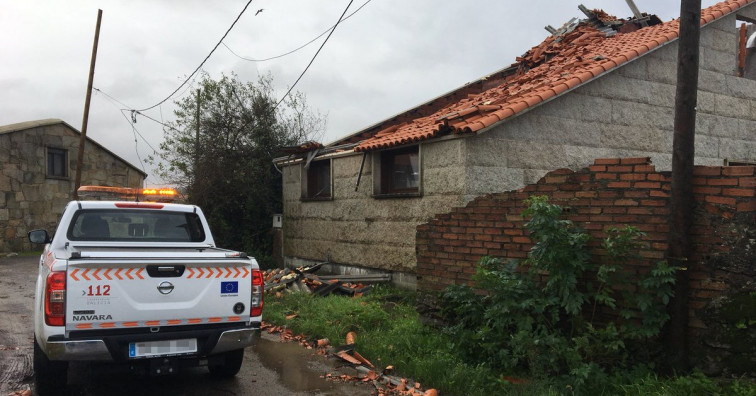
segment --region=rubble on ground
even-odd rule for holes
[[[306,267],[266,270],[263,275],[265,283],[264,287],[265,293],[274,293],[278,295],[285,292],[304,292],[319,296],[326,296],[332,294],[340,294],[355,297],[359,297],[370,291],[374,283],[390,282],[391,274],[336,275],[319,275],[313,274],[325,263],[320,263],[313,266]]]
[[[308,349],[315,349],[319,355],[325,356],[334,359],[338,359],[352,366],[360,374],[356,376],[345,374],[337,374],[327,373],[321,377],[331,381],[366,383],[375,386],[375,396],[436,396],[438,392],[434,389],[422,390],[420,383],[412,382],[407,379],[393,375],[393,366],[387,366],[382,369],[378,369],[368,360],[356,351],[356,344],[357,335],[353,332],[349,332],[346,337],[346,342],[343,346],[333,347],[327,338],[315,340],[308,339],[304,334],[295,335],[287,326],[276,326],[263,322],[261,329],[271,334],[278,334],[283,342],[296,342]]]

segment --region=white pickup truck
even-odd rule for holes
[[[34,367],[39,394],[59,392],[66,385],[68,361],[113,361],[144,368],[152,375],[173,373],[183,367],[206,365],[212,375],[233,376],[240,370],[245,346],[253,344],[253,334],[260,329],[263,301],[263,278],[256,261],[243,253],[217,248],[201,210],[198,206],[171,203],[124,201],[72,201],[65,208],[56,231],[52,236],[45,230],[29,231],[29,241],[46,245],[40,260],[35,296],[34,319]]]

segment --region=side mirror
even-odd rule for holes
[[[33,230],[28,233],[28,237],[31,243],[40,244],[45,244],[51,242],[51,239],[47,231],[43,229],[39,229],[37,230]]]

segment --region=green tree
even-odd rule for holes
[[[248,252],[263,260],[270,256],[271,239],[270,232],[272,214],[282,211],[282,177],[272,162],[280,147],[298,144],[322,134],[324,127],[324,117],[309,110],[303,93],[295,93],[277,107],[270,75],[260,77],[257,83],[239,81],[235,74],[223,75],[216,81],[204,72],[198,80],[198,94],[188,96],[176,103],[175,120],[164,131],[164,140],[156,157],[152,159],[161,178],[177,186],[186,193],[188,202],[200,206],[208,219],[217,244],[223,247]]]

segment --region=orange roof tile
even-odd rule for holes
[[[644,28],[633,21],[618,20],[623,23],[618,32],[609,28],[607,24],[617,20],[601,10],[593,10],[595,17],[573,25],[567,24],[554,35],[548,37],[539,45],[531,49],[509,68],[492,77],[491,81],[480,80],[475,84],[465,86],[445,97],[404,113],[363,133],[341,140],[357,142],[356,151],[370,151],[413,143],[450,133],[464,134],[476,132],[556,97],[622,65],[678,37],[679,20],[659,23]],[[756,0],[727,0],[702,10],[701,25],[707,24]]]

